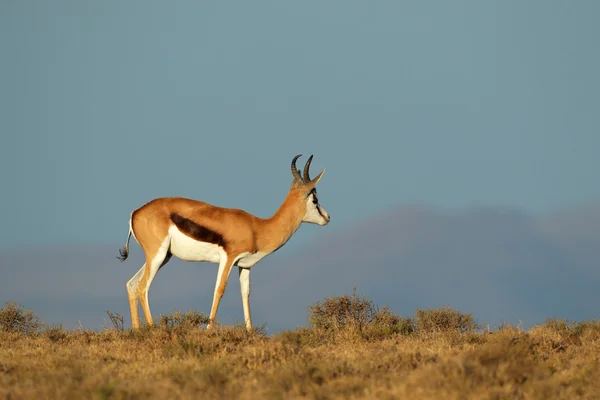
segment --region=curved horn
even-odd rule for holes
[[[298,154],[298,155],[294,157],[291,163],[291,171],[294,177],[295,182],[296,181],[303,182],[303,180],[296,166],[296,162],[298,158],[302,156],[302,154]]]
[[[311,178],[310,180],[309,170],[311,162],[313,158],[313,155],[311,155],[308,159],[305,165],[303,173],[304,176],[303,181],[304,179],[304,183],[306,183],[310,182]]]

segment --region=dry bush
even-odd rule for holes
[[[67,342],[70,337],[70,332],[65,329],[62,325],[52,325],[44,328],[42,335],[47,338],[53,343],[60,342]]]
[[[183,313],[174,309],[173,314],[161,314],[159,326],[168,331],[173,330],[186,330],[192,328],[198,328],[202,325],[208,324],[210,320],[209,317],[202,313],[194,310],[189,310]]]
[[[330,330],[339,330],[349,326],[359,327],[372,323],[378,311],[375,305],[371,301],[356,293],[356,289],[354,289],[352,295],[346,295],[328,298],[314,304],[309,307],[310,315],[309,319],[312,326],[319,329]]]
[[[396,315],[386,306],[376,312],[370,324],[365,325],[363,328],[363,337],[366,339],[380,339],[389,337],[396,334],[403,335],[410,335],[416,331],[416,327],[413,318],[407,318]]]
[[[303,331],[304,334],[313,335],[317,334],[318,339],[324,339],[324,333],[338,335],[342,333],[350,334],[355,333],[367,340],[375,340],[385,338],[397,334],[407,335],[413,333],[415,329],[412,319],[395,315],[387,306],[380,309],[370,300],[356,293],[355,287],[352,294],[328,298],[309,306],[309,321],[316,332]]]
[[[480,328],[471,313],[463,313],[447,306],[436,309],[418,309],[415,313],[415,317],[417,330],[421,333],[444,332],[455,331],[461,333],[470,333]]]
[[[328,298],[309,306],[309,318],[312,328],[321,333],[317,336],[319,340],[324,339],[323,332],[336,333],[359,332],[363,339],[371,340],[387,338],[393,335],[410,335],[414,333],[426,334],[431,333],[456,332],[460,334],[473,333],[481,327],[470,313],[463,313],[448,306],[435,309],[418,309],[413,317],[402,317],[394,314],[387,306],[380,309],[370,300],[361,295],[357,294],[354,287],[352,295],[345,295]],[[304,330],[305,335],[313,335],[317,333]]]
[[[30,336],[38,334],[43,325],[40,321],[39,318],[32,310],[26,309],[23,306],[11,301],[6,303],[6,306],[0,308],[0,330],[7,332],[18,333],[23,335]]]
[[[539,328],[545,328],[564,336],[581,336],[586,333],[595,334],[600,334],[600,322],[596,320],[580,321],[571,321],[563,319],[551,318],[553,319],[547,319]]]

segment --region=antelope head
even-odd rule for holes
[[[302,155],[300,154],[295,156],[291,164],[291,171],[293,176],[293,180],[291,190],[298,192],[299,197],[303,200],[305,207],[305,214],[302,221],[309,223],[317,224],[322,226],[327,225],[330,221],[330,217],[326,210],[320,205],[317,195],[316,186],[324,174],[324,170],[321,171],[318,176],[311,180],[309,170],[313,155],[310,156],[305,165],[303,172],[304,176],[301,175],[296,166],[296,161]]]

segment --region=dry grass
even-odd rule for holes
[[[481,331],[471,316],[451,309],[419,310],[410,318],[397,317],[385,308],[380,310],[369,301],[355,294],[324,300],[311,307],[311,326],[266,337],[260,329],[253,334],[247,334],[242,326],[220,327],[209,333],[198,326],[206,322],[205,315],[196,312],[176,313],[163,317],[156,327],[144,327],[138,331],[120,329],[118,315],[112,314],[116,327],[100,332],[82,330],[66,331],[61,327],[43,326],[32,312],[12,303],[0,309],[0,398],[107,398],[191,398],[292,399],[296,398],[459,399],[547,399],[600,398],[600,323],[593,321],[574,323],[552,320],[527,331],[506,324],[493,331]]]

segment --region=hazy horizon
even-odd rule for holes
[[[478,208],[448,211],[421,206],[400,205],[376,216],[357,222],[345,230],[328,232],[318,239],[312,237],[304,244],[285,246],[253,267],[251,305],[255,324],[266,324],[270,332],[307,324],[308,306],[327,297],[351,293],[353,287],[380,306],[388,305],[396,313],[409,316],[418,308],[450,306],[464,312],[472,312],[481,323],[522,322],[526,327],[554,317],[572,320],[590,319],[598,315],[600,275],[596,261],[600,255],[600,201],[593,206],[577,208],[539,217],[521,210],[505,208]],[[0,302],[15,301],[33,309],[49,322],[95,329],[111,326],[104,311],[117,312],[124,316],[126,327],[130,324],[125,283],[143,262],[143,254],[138,244],[132,241],[130,258],[122,264],[116,258],[120,244],[66,248],[6,250],[0,251]],[[217,268],[216,264],[184,262],[174,258],[159,273],[150,290],[150,302],[154,317],[175,310],[193,309],[209,313]],[[237,275],[232,273],[218,315],[221,323],[241,322],[243,318]],[[321,228],[308,225],[299,230],[309,234]],[[40,271],[40,264],[49,267]]]

